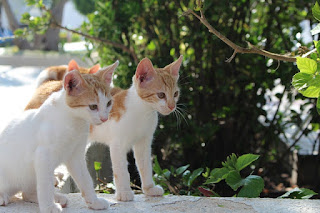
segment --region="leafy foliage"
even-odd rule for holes
[[[240,171],[244,169],[258,159],[259,157],[258,155],[248,154],[243,155],[238,158],[233,154],[228,157],[226,161],[222,163],[223,167],[221,168],[217,168],[212,170],[208,179],[205,183],[206,184],[218,183],[222,180],[225,180],[228,185],[235,191],[242,187],[237,196],[240,197],[258,197],[262,191],[264,187],[264,183],[263,179],[259,176],[254,175],[250,175],[244,178],[241,177]]]
[[[301,188],[294,188],[293,190],[289,191],[278,198],[283,198],[300,199],[308,199],[315,195],[317,195],[318,194],[313,191],[309,189]]]

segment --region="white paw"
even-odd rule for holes
[[[164,193],[164,191],[162,187],[158,185],[152,187],[151,188],[143,189],[144,194],[148,196],[162,196]]]
[[[65,208],[67,205],[68,201],[67,197],[61,194],[57,193],[55,195],[55,202],[60,204],[62,208]]]
[[[9,202],[9,197],[6,195],[0,195],[0,206],[6,206]]]
[[[132,201],[134,198],[134,193],[131,189],[130,191],[116,191],[116,199],[119,201]]]
[[[91,203],[87,203],[89,208],[91,209],[98,210],[108,209],[110,205],[108,201],[102,198],[98,198],[96,199]]]
[[[56,203],[54,204],[44,208],[40,208],[40,212],[51,213],[61,213],[62,211],[62,206],[61,208],[60,204],[56,204]]]

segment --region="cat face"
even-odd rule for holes
[[[109,113],[112,107],[112,97],[110,93],[110,85],[113,73],[119,63],[117,62],[105,68],[100,70],[94,74],[80,74],[78,70],[70,68],[71,71],[66,74],[63,81],[64,88],[67,92],[66,101],[67,105],[71,108],[81,117],[87,120],[94,125],[98,125],[108,120]]]
[[[151,61],[147,58],[145,58],[138,64],[135,76],[133,77],[133,81],[137,90],[139,97],[149,104],[156,110],[160,113],[164,115],[168,115],[176,109],[176,104],[179,98],[180,94],[178,85],[179,71],[182,61],[183,57],[181,55],[179,59],[163,68],[154,68]]]

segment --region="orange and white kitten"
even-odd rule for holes
[[[68,66],[66,65],[61,65],[59,66],[52,66],[47,68],[41,72],[36,81],[36,86],[38,87],[45,82],[55,80],[62,80],[68,69]],[[78,67],[80,66],[76,65],[79,72],[85,74],[91,74],[95,73],[100,69],[100,65],[98,63],[90,68]],[[74,59],[69,62],[69,64],[77,64]]]
[[[63,207],[67,206],[67,200],[65,196],[54,192],[54,169],[61,164],[65,164],[68,170],[80,189],[85,200],[89,208],[94,209],[108,209],[109,203],[104,199],[98,198],[93,187],[93,183],[90,175],[87,169],[85,158],[85,153],[90,124],[99,125],[106,121],[112,106],[110,90],[109,85],[111,81],[112,75],[119,62],[116,63],[108,69],[98,71],[96,74],[80,74],[79,71],[69,67],[70,71],[64,76],[63,87],[60,91],[53,93],[43,104],[39,109],[29,110],[25,111],[18,117],[10,122],[9,124],[0,135],[0,206],[4,206],[8,204],[10,197],[18,192],[22,192],[23,199],[27,201],[39,203],[40,212],[61,212]]]
[[[99,126],[91,126],[89,138],[89,142],[99,142],[109,145],[115,184],[116,188],[116,199],[122,201],[128,201],[133,200],[134,194],[130,186],[130,179],[127,167],[127,154],[132,148],[141,179],[143,192],[147,195],[152,196],[162,196],[164,192],[160,186],[156,186],[152,178],[151,144],[158,121],[158,112],[163,115],[167,115],[173,112],[176,108],[176,104],[179,98],[179,89],[178,84],[179,72],[183,57],[181,55],[179,59],[163,68],[154,68],[151,61],[147,58],[142,59],[137,67],[136,72],[132,79],[133,83],[129,89],[123,90],[117,88],[113,89],[113,106],[109,115],[109,121]]]
[[[133,200],[134,194],[130,186],[130,179],[127,167],[127,155],[128,151],[133,150],[137,166],[141,179],[143,192],[147,195],[152,196],[162,196],[164,192],[161,186],[155,186],[152,176],[151,145],[153,137],[158,121],[158,112],[163,115],[167,115],[173,112],[176,108],[176,104],[179,98],[179,89],[178,85],[179,71],[183,58],[181,55],[178,60],[170,64],[163,68],[154,68],[151,61],[147,58],[142,59],[137,67],[136,72],[132,79],[133,83],[129,89],[118,92],[113,96],[114,104],[109,116],[109,121],[99,126],[93,126],[90,133],[89,140],[91,142],[96,141],[110,145],[110,151],[114,178],[114,182],[116,187],[116,198],[121,201],[128,201]]]

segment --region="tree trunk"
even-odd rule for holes
[[[2,4],[8,19],[10,30],[13,32],[20,27],[20,26],[12,10],[8,1],[9,0],[0,0],[0,1]],[[31,48],[30,44],[27,40],[19,38],[15,39],[14,40],[14,44],[18,46],[20,50],[21,49],[29,49]]]
[[[34,43],[34,47],[37,49],[41,49],[43,50],[50,51],[48,50],[58,51],[59,37],[59,35],[60,29],[54,28],[49,28],[45,34],[43,35],[36,35]],[[51,9],[53,16],[54,20],[58,23],[61,24],[62,20],[63,10],[65,3],[69,0],[57,0],[55,1],[54,1]]]

